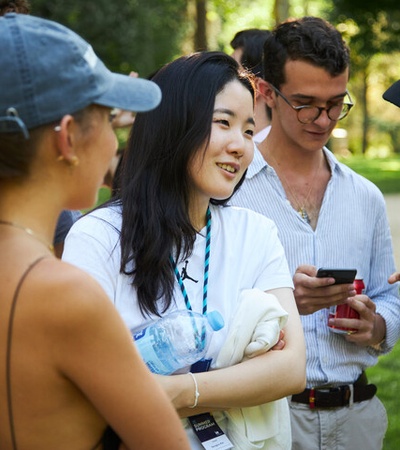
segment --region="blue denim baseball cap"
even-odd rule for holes
[[[399,107],[400,107],[400,80],[396,82],[385,91],[383,95],[383,98],[388,101]]]
[[[28,15],[11,13],[0,18],[0,132],[13,132],[22,131],[27,138],[29,129],[59,120],[65,115],[74,113],[92,104],[138,112],[144,112],[155,108],[161,102],[161,91],[155,83],[148,80],[112,73],[98,58],[89,44],[74,32],[59,23]]]

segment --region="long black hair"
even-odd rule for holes
[[[215,98],[230,81],[238,80],[247,88],[254,98],[254,86],[250,74],[241,71],[233,58],[221,52],[199,52],[188,56],[181,57],[160,69],[152,79],[160,86],[163,96],[160,106],[151,112],[137,115],[131,133],[122,168],[120,202],[122,207],[121,252],[121,272],[131,277],[133,285],[137,292],[139,305],[143,315],[151,313],[159,315],[167,309],[172,302],[175,278],[169,255],[181,258],[191,254],[196,236],[196,231],[189,220],[189,185],[188,165],[196,152],[208,143],[210,138]],[[229,200],[210,200],[214,204],[224,204]]]

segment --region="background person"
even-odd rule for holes
[[[306,17],[278,24],[264,45],[264,83],[259,87],[272,111],[271,132],[259,146],[242,187],[232,199],[232,204],[248,207],[274,220],[284,247],[295,286],[294,294],[306,337],[307,359],[307,389],[301,394],[292,396],[290,403],[293,438],[293,449],[381,449],[387,425],[386,413],[382,404],[375,395],[376,387],[367,383],[364,370],[377,363],[378,356],[390,351],[398,340],[400,331],[400,305],[397,288],[387,283],[387,275],[395,271],[390,232],[383,196],[374,185],[339,162],[325,146],[337,122],[348,114],[352,104],[347,89],[349,74],[349,51],[340,34],[334,27],[320,18]],[[356,268],[366,287],[364,294],[356,295],[353,284],[334,285],[334,278],[316,278],[318,267],[343,268]],[[360,319],[330,319],[330,325],[357,329],[354,334],[336,334],[328,329],[329,306],[347,303],[360,314]]]
[[[253,117],[254,87],[248,75],[238,71],[238,65],[229,55],[217,52],[206,52],[180,58],[162,68],[153,78],[163,91],[163,100],[158,108],[147,115],[137,114],[123,162],[120,199],[89,214],[75,223],[67,237],[63,258],[90,273],[100,282],[130,329],[139,330],[171,311],[188,308],[201,314],[218,309],[225,321],[225,327],[214,335],[204,362],[182,369],[182,373],[159,378],[182,418],[212,412],[217,423],[232,438],[227,425],[231,409],[256,406],[274,401],[304,388],[305,353],[301,327],[291,288],[292,282],[274,224],[264,217],[249,210],[225,207],[227,200],[238,187],[253,156]],[[279,351],[273,350],[233,366],[216,370],[216,360],[227,336],[242,291],[255,288],[275,294],[289,315],[285,333],[285,347]],[[284,400],[280,424],[272,414],[266,419],[259,414],[246,424],[249,430],[257,429],[266,446],[279,435],[283,448],[290,448],[290,430],[287,403]],[[186,429],[193,449],[203,448],[186,420]],[[189,370],[195,372],[196,390]],[[253,301],[254,308],[258,308],[258,301]]]
[[[54,237],[53,239],[54,253],[56,257],[61,258],[64,246],[64,242],[69,230],[75,221],[79,219],[82,215],[81,211],[63,210],[59,216],[56,226]]]
[[[0,0],[0,15],[2,16],[6,14],[7,13],[13,12],[25,14],[29,14],[31,10],[31,8],[30,3],[26,0]]]
[[[400,80],[398,80],[384,92],[383,97],[385,100],[393,104],[398,107],[400,107]],[[388,279],[389,283],[393,284],[400,280],[400,273],[398,272],[394,272]]]
[[[27,15],[12,13],[0,18],[0,79],[3,88],[0,92],[0,271],[1,292],[0,315],[0,379],[0,432],[2,449],[39,448],[45,450],[80,448],[103,449],[188,449],[186,437],[173,407],[136,352],[129,332],[98,283],[82,271],[55,258],[51,251],[56,222],[63,209],[80,209],[91,205],[116,148],[116,138],[109,120],[112,107],[144,111],[157,107],[161,96],[158,87],[150,82],[109,72],[87,43],[71,31],[59,24]]]
[[[268,133],[271,119],[271,111],[260,92],[258,88],[259,83],[263,80],[262,73],[263,68],[262,66],[263,48],[265,40],[270,34],[270,30],[258,29],[246,29],[236,33],[230,44],[234,51],[231,56],[240,64],[252,73],[255,77],[256,86],[255,119],[255,133],[253,139],[256,144],[263,141]]]

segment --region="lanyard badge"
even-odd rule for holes
[[[188,418],[194,431],[202,446],[207,450],[228,450],[233,448],[232,444],[216,422],[213,416],[209,413],[205,413],[194,416]]]

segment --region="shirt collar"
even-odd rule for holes
[[[263,157],[260,151],[256,145],[254,145],[254,155],[253,160],[248,169],[246,174],[246,178],[251,179],[265,168],[268,168],[269,166]],[[324,152],[332,174],[336,171],[341,171],[340,163],[331,151],[327,147],[323,147]]]
[[[323,150],[328,163],[332,174],[336,171],[340,172],[342,170],[341,166],[339,162],[335,156],[327,147],[323,147]]]
[[[268,125],[268,126],[259,131],[254,137],[253,139],[255,143],[255,144],[259,144],[266,139],[266,138],[270,131],[271,127],[271,125]]]
[[[254,144],[254,156],[252,161],[250,165],[247,170],[246,177],[250,179],[251,178],[258,174],[264,167],[268,167],[268,165],[264,159],[256,144]]]

